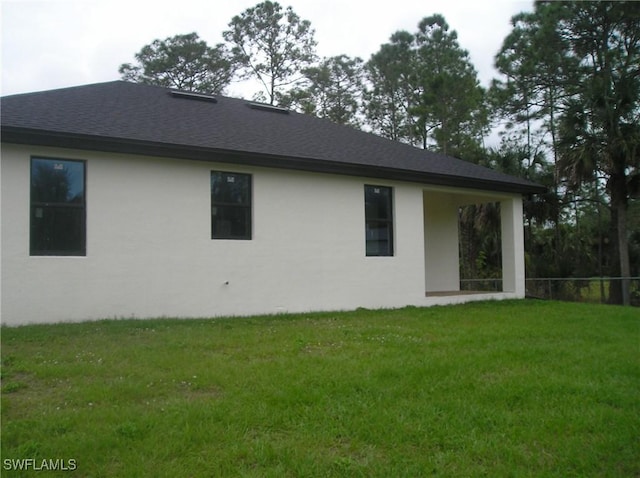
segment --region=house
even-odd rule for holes
[[[483,299],[524,297],[524,270],[522,196],[542,191],[536,184],[453,158],[418,149],[320,119],[244,100],[203,95],[120,81],[3,97],[1,104],[1,322],[10,325],[120,317],[201,317],[306,311],[434,305]],[[459,291],[458,209],[465,204],[500,202],[502,244],[503,292],[470,295]]]

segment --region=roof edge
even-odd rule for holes
[[[368,166],[363,164],[338,162],[309,158],[277,156],[258,153],[204,148],[196,148],[186,145],[161,143],[139,140],[127,140],[120,138],[100,137],[6,126],[2,126],[0,132],[2,142],[7,143],[56,147],[128,154],[133,154],[172,158],[180,158],[200,161],[230,163],[265,167],[354,176],[361,176],[443,186],[460,187],[509,193],[532,194],[545,193],[547,188],[538,184],[522,179],[520,183],[496,181],[399,169]]]

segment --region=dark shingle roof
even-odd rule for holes
[[[2,141],[174,157],[189,159],[206,160],[405,180],[426,183],[509,192],[531,193],[543,190],[539,185],[454,158],[419,149],[311,116],[252,108],[246,100],[218,97],[216,102],[190,99],[173,95],[169,89],[120,81],[3,97],[1,101]]]

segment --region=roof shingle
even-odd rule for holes
[[[252,108],[246,100],[218,96],[216,102],[187,99],[170,94],[171,90],[161,87],[117,81],[83,86],[3,97],[1,101],[2,141],[178,157],[193,159],[229,162],[406,180],[426,183],[524,193],[541,192],[544,188],[534,183],[454,158],[420,149],[322,119],[293,112],[286,114]]]

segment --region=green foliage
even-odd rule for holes
[[[568,93],[564,86],[577,67],[576,61],[566,51],[567,40],[554,28],[562,17],[562,10],[558,6],[549,4],[546,8],[544,16],[537,13],[521,13],[512,18],[513,31],[506,37],[500,50],[496,57],[495,66],[505,80],[494,80],[491,90],[491,96],[498,113],[510,121],[507,125],[509,129],[523,124],[528,151],[532,156],[534,149],[534,133],[532,129],[538,125],[546,133],[551,134],[552,152],[555,147],[558,113],[562,108],[562,101]]]
[[[301,79],[299,73],[311,65],[315,58],[315,47],[314,32],[308,20],[303,20],[288,6],[284,11],[278,3],[267,0],[234,17],[228,25],[230,29],[223,33],[225,40],[231,44],[235,61],[243,70],[246,77],[254,77],[262,83],[271,105],[275,103],[280,88],[293,84]]]
[[[306,68],[303,72],[305,77],[304,84],[294,88],[286,93],[279,96],[278,105],[292,109],[296,109],[304,113],[328,119],[338,124],[357,126],[361,123],[358,117],[363,86],[363,61],[359,58],[349,58],[345,54],[324,59],[316,66]]]
[[[567,38],[567,51],[576,61],[578,69],[565,87],[573,94],[566,102],[568,110],[561,123],[559,151],[559,170],[572,188],[601,175],[606,181],[606,187],[612,210],[612,240],[619,267],[616,274],[629,278],[631,269],[629,253],[627,212],[630,195],[629,181],[640,173],[640,77],[637,72],[640,61],[640,4],[633,2],[563,3],[564,15],[555,29]],[[628,283],[622,281],[621,296],[622,303],[629,304],[630,294]],[[540,9],[541,16],[546,12]]]
[[[639,149],[640,145],[640,78],[637,73],[640,62],[640,4],[634,2],[594,3],[566,4],[566,19],[557,27],[567,38],[569,51],[579,64],[579,70],[571,80],[572,96],[567,103],[567,113],[563,118],[562,141],[560,170],[574,186],[585,180],[591,180],[598,171],[608,177],[625,174],[629,167],[633,175],[637,174],[640,163]],[[620,193],[624,198],[628,197],[627,185],[625,180],[618,185],[625,188]]]
[[[222,92],[230,82],[235,72],[235,67],[229,56],[226,47],[221,44],[211,47],[201,40],[195,32],[184,35],[178,35],[162,40],[156,40],[142,48],[135,56],[137,63],[133,64],[127,63],[120,66],[119,72],[124,80],[210,94]]]
[[[3,363],[3,373],[28,385],[2,397],[2,459],[47,458],[74,459],[78,466],[73,476],[339,476],[524,476],[636,476],[640,470],[637,442],[640,368],[637,359],[637,311],[627,308],[534,301],[472,303],[461,306],[206,320],[131,320],[2,328],[2,354],[14,358]],[[3,476],[31,476],[4,470]]]
[[[435,142],[438,150],[446,154],[455,154],[454,150],[460,151],[465,138],[471,137],[480,138],[485,126],[482,107],[484,90],[480,87],[476,72],[470,60],[468,52],[461,48],[457,40],[457,32],[449,30],[449,25],[441,15],[434,15],[421,20],[415,38],[417,50],[417,80],[419,99],[413,110],[416,117],[416,132],[425,149],[431,140]]]
[[[405,31],[398,31],[391,36],[390,43],[383,44],[378,52],[372,55],[366,66],[366,75],[370,87],[364,92],[365,114],[368,122],[375,132],[392,140],[407,142],[413,144],[415,140],[414,118],[410,112],[417,102],[415,91],[416,74],[414,40],[413,35]]]
[[[460,276],[461,280],[470,279],[500,279],[502,275],[502,250],[499,203],[487,203],[476,205],[470,205],[461,208],[459,230],[460,243],[459,247],[460,255]]]
[[[449,30],[449,26],[440,14],[422,19],[415,34],[400,31],[391,36],[390,43],[383,45],[379,51],[373,55],[367,65],[368,80],[372,86],[366,95],[367,104],[366,113],[375,131],[390,138],[464,157],[466,153],[476,147],[488,124],[487,113],[484,107],[484,91],[479,85],[477,74],[470,61],[468,52],[460,47],[457,40],[457,32]]]
[[[548,149],[553,160],[554,173],[552,186],[555,199],[547,196],[547,202],[555,205],[545,210],[549,215],[544,219],[556,229],[552,235],[557,245],[564,233],[561,226],[576,219],[572,210],[579,202],[605,203],[610,209],[609,252],[613,275],[629,277],[631,268],[627,210],[640,174],[640,77],[637,72],[640,61],[640,4],[633,2],[536,2],[533,12],[516,15],[512,20],[513,28],[496,58],[496,66],[504,78],[492,85],[490,97],[499,114],[508,120],[508,125],[524,138],[530,163],[540,147]],[[554,267],[560,271],[566,268],[560,263],[564,258],[559,252],[555,257]],[[575,258],[573,273],[588,260],[585,256],[582,261]],[[621,291],[620,300],[629,301],[628,294]],[[592,239],[580,236],[579,240],[588,241]],[[574,227],[575,234],[585,233]]]

